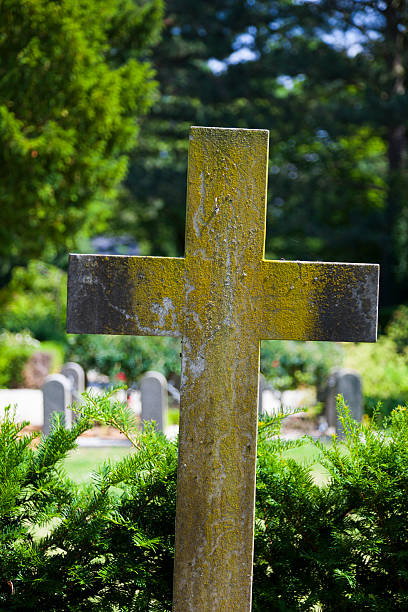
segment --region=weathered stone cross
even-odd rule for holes
[[[68,302],[68,332],[79,333],[165,335],[181,337],[183,342],[174,589],[174,612],[244,612],[251,609],[259,348],[261,339],[329,340],[334,341],[376,341],[378,265],[264,260],[268,131],[195,127],[191,129],[188,174],[186,243],[184,258],[72,255],[70,260]]]

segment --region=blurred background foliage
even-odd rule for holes
[[[408,307],[402,304],[395,312],[383,335],[380,336],[376,344],[357,344],[345,345],[345,365],[360,372],[363,386],[365,409],[370,416],[380,402],[380,412],[385,415],[389,415],[395,406],[408,404]]]
[[[135,145],[139,118],[150,108],[156,89],[151,65],[146,59],[150,46],[156,41],[161,23],[162,1],[98,0],[4,0],[0,6],[0,196],[2,222],[0,226],[0,286],[8,285],[14,267],[27,264],[33,258],[66,262],[66,251],[92,232],[99,231],[104,227],[127,169],[127,152]]]
[[[0,313],[0,328],[6,329],[11,332],[19,332],[23,330],[30,330],[33,336],[40,341],[49,340],[65,343],[66,339],[66,331],[67,277],[66,272],[57,267],[38,260],[31,260],[26,267],[15,267],[11,282],[3,292],[8,299],[4,299],[4,303]],[[0,305],[1,303],[2,292],[0,292]]]
[[[149,370],[157,370],[177,382],[180,372],[180,363],[181,341],[173,338],[160,338],[124,336],[104,336],[83,334],[78,336],[69,335],[67,354],[70,360],[78,361],[86,370],[93,369],[105,373],[112,379],[121,372],[125,375],[126,380],[130,385],[145,372]]]
[[[283,258],[378,262],[382,265],[382,306],[392,306],[407,299],[407,268],[406,141],[407,104],[406,83],[408,10],[404,1],[344,0],[296,1],[280,0],[225,0],[215,3],[168,0],[165,5],[164,25],[160,42],[154,48],[152,57],[161,94],[142,124],[140,146],[132,152],[126,186],[114,224],[122,230],[131,228],[145,249],[152,254],[182,255],[184,242],[185,186],[189,125],[206,125],[270,129],[267,253],[270,257]]]
[[[381,331],[385,334],[376,346],[332,346],[322,343],[262,343],[262,370],[278,388],[318,383],[332,365],[345,364],[362,371],[368,402],[407,399],[406,368],[408,282],[407,121],[408,9],[405,0],[219,0],[215,3],[180,0],[46,0],[4,0],[0,5],[0,327],[11,344],[18,347],[23,330],[38,342],[54,342],[63,358],[74,358],[111,376],[121,370],[134,380],[143,369],[153,367],[167,374],[178,372],[179,345],[170,339],[67,337],[64,330],[67,251],[92,252],[94,236],[127,237],[145,254],[183,256],[188,138],[191,124],[269,129],[270,149],[266,252],[272,258],[381,263]]]

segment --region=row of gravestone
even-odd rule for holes
[[[47,376],[42,387],[43,395],[44,417],[43,433],[48,434],[50,429],[51,415],[56,412],[64,415],[64,421],[67,428],[72,426],[73,415],[70,407],[73,402],[81,403],[82,394],[85,390],[85,372],[79,364],[70,362],[63,366],[61,373]],[[155,421],[157,430],[164,431],[167,409],[167,382],[164,376],[158,372],[148,372],[143,376],[140,387],[142,412],[141,416],[142,424],[146,421]]]
[[[50,425],[50,419],[53,412],[63,413],[66,426],[70,427],[72,423],[72,412],[69,406],[74,402],[80,402],[82,394],[85,390],[85,373],[80,365],[70,361],[62,369],[60,374],[54,374],[47,377],[43,386],[44,410],[44,423],[43,432],[48,434]],[[336,407],[336,398],[338,394],[342,394],[351,411],[353,418],[360,422],[362,417],[362,393],[360,376],[354,371],[337,368],[331,372],[324,389],[319,398],[324,403],[324,411],[328,426],[340,433]],[[140,388],[141,394],[141,418],[142,424],[147,421],[155,421],[158,431],[164,431],[166,421],[168,398],[168,384],[166,379],[161,373],[152,371],[146,373],[142,379]],[[259,388],[259,401],[258,408],[260,415],[264,412],[262,400],[265,387],[265,381],[261,374]]]
[[[332,368],[325,385],[319,390],[317,399],[323,404],[323,412],[328,430],[335,431],[341,438],[343,435],[342,425],[339,421],[337,407],[337,396],[342,395],[346,404],[349,408],[351,417],[360,423],[363,415],[363,407],[362,384],[360,374],[353,370],[342,368]],[[266,387],[265,378],[260,374],[258,411],[261,415],[264,411],[262,403],[263,391]],[[281,409],[285,409],[282,405]]]
[[[73,402],[80,402],[82,393],[85,391],[85,373],[83,369],[79,364],[73,362],[69,362],[63,366],[60,374],[52,374],[47,376],[42,387],[43,395],[44,418],[43,433],[48,434],[50,429],[51,416],[54,412],[63,414],[66,427],[71,427],[73,418],[72,411],[70,407]]]

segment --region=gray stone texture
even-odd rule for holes
[[[334,368],[329,375],[325,391],[325,414],[327,421],[329,427],[334,427],[339,436],[343,435],[341,425],[339,422],[336,407],[336,399],[339,394],[343,395],[346,404],[349,406],[352,416],[356,421],[361,422],[363,413],[362,390],[361,378],[358,372],[349,369],[339,368]]]
[[[71,382],[72,386],[73,400],[81,403],[81,396],[85,389],[85,374],[84,370],[78,363],[72,362],[68,362],[61,368],[61,374],[65,376]]]
[[[72,385],[69,379],[61,374],[53,374],[46,377],[44,384],[42,388],[43,393],[44,411],[44,418],[43,433],[48,434],[50,430],[50,421],[52,413],[56,412],[64,414],[65,427],[70,428],[72,424],[72,412],[69,407],[72,402]]]
[[[143,428],[146,421],[154,421],[156,429],[163,432],[167,418],[167,406],[168,402],[167,391],[167,380],[161,373],[154,371],[150,371],[144,374],[141,383],[141,396],[142,412],[141,416]]]

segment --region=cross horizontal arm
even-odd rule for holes
[[[117,334],[181,336],[183,327],[184,278],[184,258],[140,257],[93,255],[70,255],[68,282],[67,332],[73,333]]]
[[[372,264],[345,264],[341,263],[272,261],[264,260],[261,265],[260,286],[261,317],[260,334],[261,339],[283,339],[337,341],[362,341],[375,342],[377,335],[377,322],[379,266]]]

